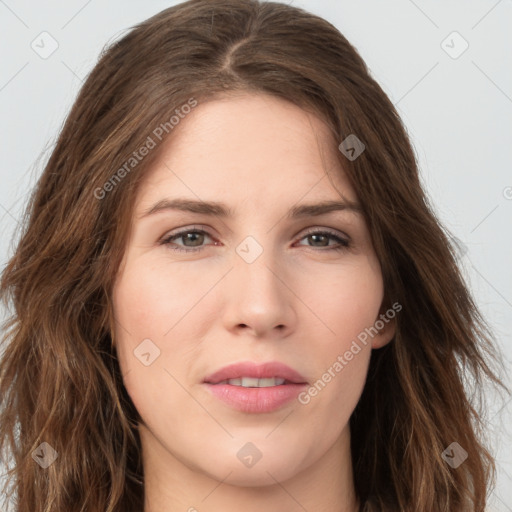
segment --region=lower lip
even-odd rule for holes
[[[307,385],[306,383],[298,384],[289,384],[260,388],[249,388],[226,384],[215,384],[205,383],[210,392],[215,396],[233,408],[243,412],[254,413],[265,413],[274,411],[282,407],[297,397],[297,396]]]

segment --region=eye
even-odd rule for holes
[[[183,252],[196,252],[202,249],[201,243],[204,239],[205,234],[208,238],[210,235],[205,230],[196,228],[195,227],[182,230],[163,239],[159,244],[168,246],[172,250]],[[181,238],[184,241],[192,243],[194,245],[184,247],[174,244],[173,241]]]
[[[211,238],[211,235],[205,230],[193,227],[178,232],[170,235],[161,240],[160,244],[167,246],[172,250],[180,252],[198,252],[204,247],[203,243],[206,236]],[[324,247],[326,251],[334,250],[338,251],[342,251],[347,249],[351,246],[349,240],[342,238],[336,233],[325,229],[319,230],[308,231],[300,240],[307,239],[311,242],[315,243],[319,242],[321,245],[311,245],[308,247]],[[174,242],[180,239],[186,243],[191,243],[192,245],[177,246]],[[334,246],[329,245],[329,240],[333,240],[338,244]]]
[[[313,230],[308,232],[304,235],[302,239],[308,239],[314,243],[321,242],[321,245],[314,245],[308,247],[325,247],[327,248],[322,250],[329,250],[342,251],[348,249],[351,245],[348,239],[343,238],[336,233],[328,230],[322,229],[324,230]],[[338,245],[333,246],[329,246],[329,240],[334,240]],[[326,242],[326,246],[323,242]]]

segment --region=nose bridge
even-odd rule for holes
[[[234,258],[234,267],[230,277],[230,288],[228,292],[229,311],[228,320],[232,327],[242,324],[260,333],[278,326],[286,326],[290,324],[290,313],[292,306],[290,302],[290,292],[283,282],[286,278],[281,270],[281,262],[276,259],[274,249],[269,245],[271,236],[267,236],[260,242],[254,235],[249,235],[236,246]]]
[[[246,290],[253,294],[262,295],[267,300],[271,300],[277,294],[282,294],[282,285],[276,275],[277,273],[275,269],[279,264],[275,256],[275,252],[270,245],[270,236],[266,237],[264,241],[259,242],[254,235],[249,235],[239,243],[235,250],[236,254],[235,263],[236,285],[241,291]],[[259,236],[260,240],[263,238]]]

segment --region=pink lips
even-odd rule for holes
[[[205,378],[204,383],[210,392],[228,405],[243,412],[258,413],[272,412],[294,399],[307,384],[306,379],[293,369],[279,362],[271,362],[258,365],[251,362],[244,362],[230,365],[225,367]],[[261,379],[274,377],[286,380],[282,385],[258,388],[245,387],[227,384],[228,383],[219,384],[219,382],[242,377],[249,377]]]

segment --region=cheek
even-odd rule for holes
[[[119,276],[114,289],[114,308],[116,312],[116,318],[121,327],[135,337],[141,339],[154,337],[160,339],[185,315],[190,308],[207,289],[205,284],[196,276],[188,275],[176,266],[160,260],[150,261],[142,259],[130,262],[123,274]]]
[[[322,287],[314,288],[318,291],[311,296],[311,309],[317,312],[323,324],[322,330],[324,334],[316,337],[315,352],[318,363],[316,367],[316,380],[302,403],[308,402],[318,414],[325,409],[338,418],[340,425],[346,421],[357,403],[365,383],[371,352],[371,340],[368,336],[368,329],[374,325],[377,319],[383,296],[383,282],[377,261],[368,259],[351,265],[341,266],[324,278],[317,275],[317,284],[322,283]],[[320,293],[321,288],[329,291]]]
[[[367,328],[371,326],[377,320],[383,297],[383,283],[380,268],[375,260],[368,259],[341,266],[334,271],[331,270],[323,276],[317,275],[315,287],[308,285],[309,289],[306,296],[310,297],[308,304],[313,312],[321,319],[327,329],[322,329],[326,334],[326,341],[332,350],[336,349],[341,350]]]
[[[170,419],[174,410],[182,411],[183,392],[178,382],[185,382],[186,375],[178,372],[174,360],[181,361],[183,369],[188,366],[188,355],[183,343],[174,342],[171,334],[164,336],[184,313],[177,313],[170,298],[171,294],[162,295],[164,287],[161,280],[156,280],[149,269],[139,268],[138,272],[119,280],[113,294],[114,310],[116,318],[116,349],[124,386],[143,421],[151,430],[167,429],[171,432]],[[180,307],[179,300],[174,298],[176,308]]]
[[[115,340],[119,362],[123,377],[124,384],[135,405],[143,417],[150,417],[155,408],[149,405],[161,403],[163,393],[174,398],[181,396],[181,386],[171,377],[170,373],[180,382],[185,382],[187,378],[186,370],[196,355],[195,348],[198,342],[186,328],[194,314],[193,307],[207,291],[207,283],[200,280],[193,281],[192,277],[182,272],[176,271],[177,267],[157,261],[141,260],[132,259],[118,276],[113,291],[113,303],[116,322],[115,333]]]

